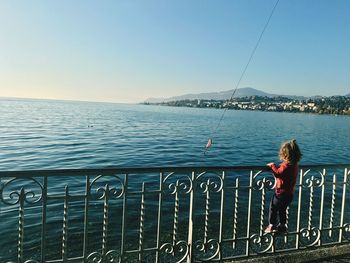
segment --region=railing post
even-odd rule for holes
[[[24,233],[24,205],[25,195],[24,188],[21,188],[19,198],[19,211],[18,230],[18,252],[17,259],[18,257],[18,262],[21,263],[23,262],[23,251]]]
[[[85,189],[85,199],[84,218],[84,232],[83,251],[83,259],[85,263],[86,261],[88,245],[88,215],[89,209],[90,191],[90,176],[88,175],[86,176]]]
[[[175,186],[175,191],[174,204],[174,208],[173,225],[172,242],[172,246],[174,247],[176,246],[177,234],[178,227],[179,207],[179,194],[178,192],[179,182],[177,179]]]
[[[333,175],[332,191],[331,208],[329,224],[330,231],[329,229],[328,235],[331,239],[332,233],[332,231],[334,219],[335,204],[336,194],[336,186],[337,182],[336,178],[336,174]]]
[[[311,179],[312,184],[311,184],[309,196],[309,205],[308,222],[308,230],[311,230],[312,226],[313,210],[314,194],[314,176],[312,176]]]
[[[160,249],[161,245],[160,244],[161,226],[162,205],[163,186],[163,172],[160,172],[159,182],[159,186],[158,205],[158,213],[157,232],[157,239],[156,244],[157,242],[156,262],[157,263],[160,261]]]
[[[288,206],[286,210],[286,226],[289,227],[289,211],[290,207]],[[284,235],[284,243],[287,244],[288,242],[288,233]]]
[[[221,194],[220,217],[219,235],[219,242],[218,242],[220,247],[219,252],[219,260],[223,259],[222,258],[222,243],[223,229],[223,225],[224,209],[224,205],[225,197],[224,199],[225,177],[225,171],[223,171],[222,174],[222,185]]]
[[[239,191],[238,193],[239,185],[239,180],[240,179],[236,178],[235,183],[235,188],[234,201],[234,205],[233,222],[233,231],[232,240],[233,238],[232,248],[235,249],[236,247],[236,243],[237,227],[238,211],[239,195],[238,197]]]
[[[103,260],[104,259],[106,255],[107,251],[107,243],[108,233],[109,215],[109,195],[110,189],[108,184],[106,184],[104,190],[105,191],[104,196],[103,215],[102,237],[102,247],[101,252]]]
[[[345,167],[344,172],[343,190],[342,199],[341,211],[340,224],[339,238],[338,242],[341,243],[342,241],[343,229],[342,229],[344,222],[345,205],[346,199],[346,194],[348,179],[348,169],[346,168]]]
[[[42,210],[42,222],[41,239],[41,262],[45,262],[45,244],[46,226],[46,220],[47,202],[47,176],[44,176],[43,188],[42,197],[42,203],[43,201]]]
[[[68,204],[69,192],[69,188],[67,184],[65,187],[64,205],[63,214],[63,218],[62,237],[62,258],[63,262],[66,262],[67,260],[67,252],[68,246],[67,248],[68,234]]]
[[[192,171],[192,179],[191,177],[193,187],[191,192],[190,193],[189,215],[188,232],[188,252],[189,250],[187,262],[190,263],[190,262],[194,262],[193,247],[193,226],[194,214],[193,216],[194,210],[194,195],[196,191],[196,184],[195,173],[196,172]]]
[[[128,187],[128,175],[126,172],[124,182],[124,192],[123,205],[123,209],[122,226],[121,245],[121,262],[124,262],[125,260],[125,244],[126,234],[127,228],[126,230],[127,214],[127,205]]]
[[[250,252],[250,227],[251,215],[252,197],[253,179],[253,172],[252,170],[250,171],[249,184],[248,202],[247,223],[247,227],[246,238],[247,238],[246,245],[246,256],[249,256]]]
[[[302,202],[301,204],[302,198],[302,192],[303,174],[304,173],[303,169],[300,170],[299,181],[299,186],[298,205],[297,219],[296,232],[296,249],[299,249],[299,244],[300,226],[300,222],[301,210]]]
[[[264,223],[265,217],[264,219],[265,212],[264,214],[265,208],[265,200],[266,192],[265,188],[266,178],[264,178],[262,182],[263,184],[263,188],[261,190],[261,197],[260,214],[260,232],[259,234],[261,237],[264,233]]]
[[[139,233],[139,239],[138,254],[139,252],[138,258],[139,262],[142,262],[143,247],[144,231],[145,210],[145,182],[143,182],[142,185],[141,197],[140,214]]]
[[[323,169],[322,174],[323,180],[324,178],[321,188],[321,198],[320,211],[320,215],[319,228],[322,234],[323,224],[323,219],[324,203],[325,185],[326,169]],[[322,243],[322,235],[321,235],[319,240],[318,245],[321,245]]]
[[[209,219],[210,207],[210,203],[211,199],[210,194],[210,179],[208,179],[206,183],[206,189],[205,196],[206,194],[205,205],[204,222],[204,236],[203,240],[204,248],[204,252],[206,251],[205,244],[207,244],[208,240]]]

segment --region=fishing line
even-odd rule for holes
[[[243,70],[232,94],[229,100],[230,101],[232,100],[244,76],[250,63],[251,63],[253,57],[257,49],[266,30],[273,15],[280,0],[276,0],[276,1],[266,22],[254,47],[246,64]],[[225,114],[228,108],[226,107],[223,112],[216,127],[211,134],[214,135],[217,131],[221,124]],[[213,139],[212,141],[213,136],[210,136],[208,140],[207,144],[205,147],[204,154],[206,154],[206,153],[212,145],[213,143]]]

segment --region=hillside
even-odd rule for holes
[[[197,99],[206,100],[225,100],[231,98],[232,94],[234,90],[229,90],[225,91],[219,92],[214,92],[194,94],[188,94],[166,98],[150,98],[144,101],[147,103],[155,103],[175,101],[188,100],[193,100]],[[300,96],[286,95],[271,94],[260,90],[249,87],[244,87],[246,88],[238,88],[234,96],[235,97],[237,98],[242,97],[249,97],[253,96],[270,97],[275,97],[282,96],[290,98],[304,99],[302,98],[305,98]]]

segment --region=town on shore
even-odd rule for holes
[[[234,98],[227,100],[220,100],[202,99],[188,100],[190,99],[165,102],[159,102],[155,103],[145,102],[142,104],[149,105],[158,105],[169,106],[184,107],[207,108],[216,108],[218,109],[225,108],[237,110],[249,110],[266,111],[289,112],[299,112],[310,113],[325,114],[346,115],[350,115],[350,97],[346,96],[318,97],[303,99],[294,99],[281,96],[276,97],[256,96],[249,96],[247,97]]]

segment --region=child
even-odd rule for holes
[[[269,220],[269,224],[265,230],[265,233],[270,233],[275,231],[282,232],[287,232],[286,219],[286,210],[292,200],[298,173],[298,163],[300,160],[302,155],[298,146],[295,139],[290,141],[282,144],[279,153],[279,157],[282,162],[278,167],[273,163],[269,163],[267,164],[271,169],[274,175],[276,181],[275,192],[272,198],[270,203]],[[279,223],[277,226],[277,215],[279,215]]]

